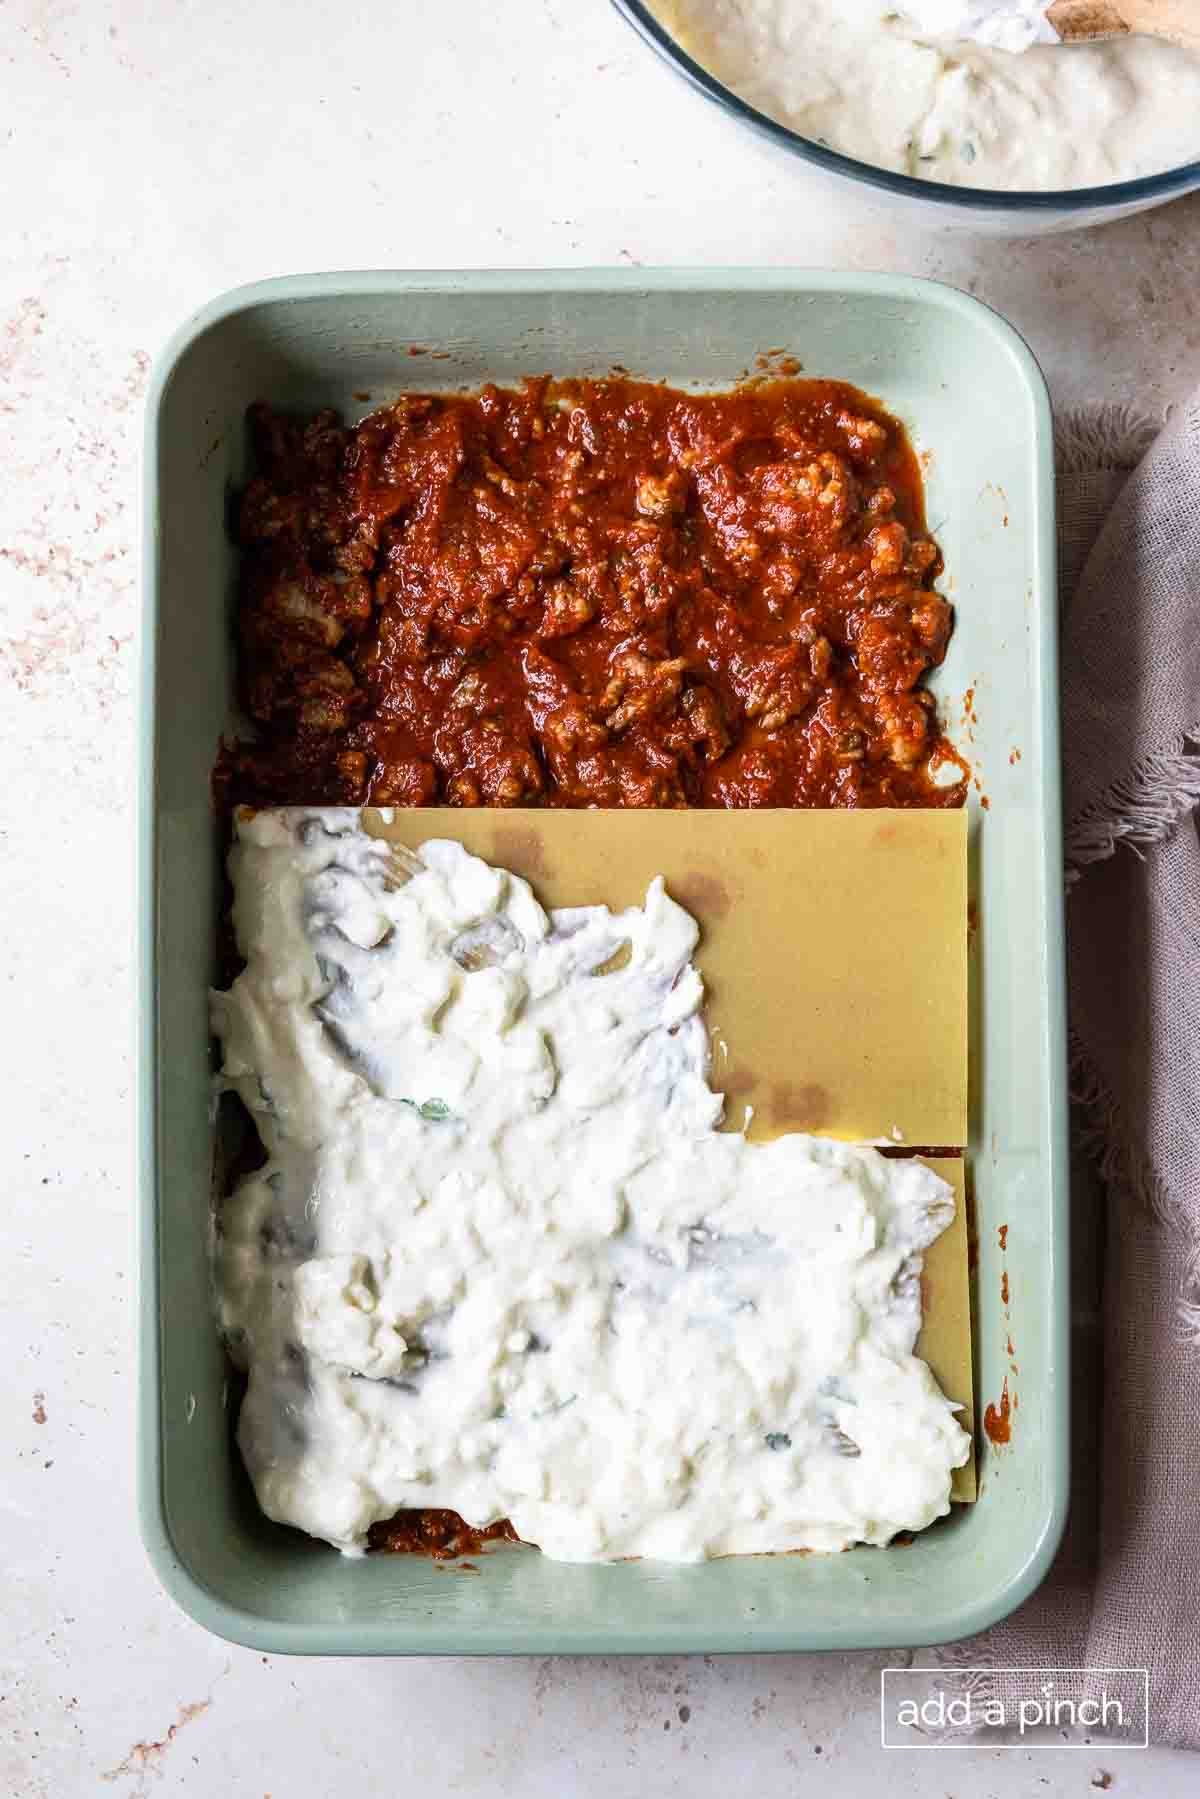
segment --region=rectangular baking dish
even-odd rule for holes
[[[747,1651],[912,1646],[953,1639],[986,1627],[1019,1603],[1044,1575],[1062,1530],[1067,1490],[1066,1118],[1052,439],[1046,387],[1028,349],[1005,322],[970,298],[940,285],[899,277],[782,270],[636,271],[320,275],[272,281],[225,294],[186,323],[158,360],[147,409],[139,854],[140,1513],[146,1546],[163,1583],[188,1613],[219,1635],[272,1652],[367,1654]],[[210,1124],[207,1000],[220,869],[208,781],[220,733],[232,723],[234,555],[225,526],[229,495],[246,474],[244,410],[257,397],[300,410],[333,405],[353,417],[402,390],[516,381],[526,373],[605,374],[615,363],[639,375],[708,388],[736,382],[765,350],[788,351],[809,375],[848,378],[904,420],[926,462],[928,518],[942,546],[958,625],[936,686],[951,729],[978,775],[970,828],[973,901],[971,1158],[978,1236],[975,1330],[979,1411],[1010,1387],[1011,1443],[983,1449],[981,1497],[905,1546],[839,1555],[726,1559],[696,1566],[558,1564],[519,1548],[477,1557],[475,1575],[410,1557],[345,1559],[258,1514],[232,1440],[225,1366],[209,1310]]]

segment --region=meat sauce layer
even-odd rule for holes
[[[223,747],[215,779],[222,804],[803,807],[960,805],[966,773],[942,736],[923,676],[945,656],[952,608],[933,588],[941,557],[925,527],[919,466],[901,426],[855,388],[831,381],[761,380],[724,394],[694,394],[627,379],[553,382],[544,378],[470,395],[408,395],[350,427],[328,411],[302,421],[256,405],[250,416],[255,471],[238,504],[236,531],[244,553],[238,618],[241,697],[256,738]]]

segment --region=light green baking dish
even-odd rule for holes
[[[1029,351],[1006,323],[971,299],[941,286],[897,277],[792,271],[639,271],[317,275],[269,282],[224,295],[188,322],[158,359],[147,410],[140,840],[140,1508],[145,1543],[164,1584],[187,1612],[218,1634],[267,1651],[350,1654],[797,1650],[930,1644],[980,1630],[1018,1604],[1044,1575],[1061,1532],[1067,1496],[1067,1173],[1052,445],[1046,389]],[[905,1547],[818,1556],[731,1559],[697,1566],[557,1564],[520,1548],[475,1558],[478,1574],[462,1574],[411,1556],[347,1560],[259,1516],[232,1446],[225,1368],[209,1312],[210,1110],[207,999],[220,871],[207,781],[221,731],[231,723],[231,614],[236,566],[224,524],[230,490],[245,476],[244,408],[258,396],[296,409],[333,405],[354,416],[405,387],[474,385],[544,371],[602,374],[613,365],[680,384],[729,385],[767,348],[795,354],[808,374],[844,377],[871,391],[906,422],[927,462],[929,519],[941,542],[959,620],[938,690],[990,806],[971,819],[974,900],[972,1161],[979,1233],[976,1329],[979,1400],[998,1400],[1007,1374],[1015,1402],[1010,1445],[983,1454],[981,1497]]]

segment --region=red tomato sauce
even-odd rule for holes
[[[531,806],[958,806],[966,799],[965,771],[941,734],[923,677],[945,654],[953,613],[932,587],[942,563],[925,526],[919,466],[901,426],[858,391],[839,382],[755,381],[727,394],[698,395],[625,379],[552,383],[541,379],[469,396],[411,394],[349,428],[329,412],[297,421],[258,405],[250,415],[256,471],[240,499],[236,530],[244,552],[239,617],[241,696],[256,738],[223,747],[215,779],[221,802]]]

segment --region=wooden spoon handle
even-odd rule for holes
[[[1048,20],[1065,44],[1137,33],[1157,36],[1200,52],[1200,0],[1054,0],[1047,10]]]

